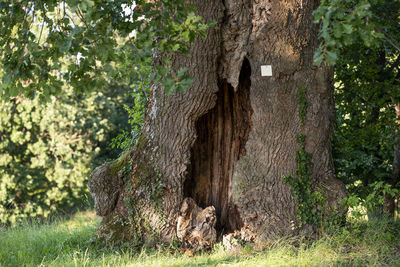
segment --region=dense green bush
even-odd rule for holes
[[[15,223],[24,218],[35,217],[46,217],[55,212],[67,212],[87,201],[88,193],[86,186],[86,179],[93,166],[99,164],[106,159],[115,156],[116,149],[113,156],[107,144],[118,131],[126,126],[127,116],[122,110],[122,88],[115,87],[104,91],[78,95],[70,88],[65,88],[62,95],[55,97],[44,103],[40,102],[39,97],[28,99],[21,97],[15,97],[9,101],[1,100],[0,115],[0,223]]]
[[[395,149],[399,149],[400,130],[394,106],[400,104],[400,59],[398,47],[400,40],[399,14],[400,10],[400,4],[396,1],[361,1],[349,2],[333,1],[337,4],[347,8],[357,4],[362,5],[370,24],[358,19],[356,25],[362,23],[361,27],[350,27],[351,31],[346,34],[339,29],[349,26],[348,22],[342,25],[339,15],[345,13],[337,13],[336,22],[332,24],[330,37],[334,39],[332,43],[337,49],[335,72],[336,87],[335,91],[336,111],[336,123],[333,146],[336,174],[346,185],[350,194],[357,197],[365,207],[370,215],[374,213],[383,211],[383,195],[399,198],[398,191],[400,187],[400,177],[393,167]],[[374,29],[370,37],[365,30],[369,27]],[[370,38],[379,31],[382,38]],[[331,5],[330,1],[324,1],[324,5]],[[333,11],[338,12],[338,9],[330,7]],[[361,15],[354,7],[355,14]],[[353,11],[351,16],[346,16],[346,20],[353,16]],[[337,27],[337,32],[333,26]]]
[[[348,51],[343,51],[339,60],[339,64],[336,68],[336,75],[337,87],[335,91],[336,109],[336,126],[334,134],[334,144],[333,148],[337,175],[347,185],[350,192],[365,198],[372,191],[371,184],[381,181],[388,181],[393,177],[392,168],[394,149],[398,126],[396,122],[396,117],[393,100],[399,98],[399,87],[395,81],[395,72],[391,73],[389,64],[394,56],[384,50],[385,47],[369,48],[359,45],[348,47]]]

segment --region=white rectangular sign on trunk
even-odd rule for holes
[[[261,76],[272,76],[272,66],[270,65],[262,65],[261,68]]]

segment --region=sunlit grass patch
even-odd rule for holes
[[[156,250],[143,248],[140,252],[127,244],[117,247],[102,246],[93,242],[93,235],[100,221],[92,212],[81,212],[67,220],[60,219],[50,223],[41,224],[37,223],[27,223],[17,227],[4,230],[0,232],[0,266],[134,266],[169,266],[173,267],[188,266],[349,266],[400,266],[400,222],[394,223],[388,220],[360,221],[338,229],[333,233],[323,233],[318,240],[311,242],[303,238],[284,238],[269,245],[265,250],[259,251],[246,247],[240,252],[232,253],[226,252],[221,244],[217,244],[212,251],[189,257],[182,254],[178,249],[170,248]]]
[[[0,262],[6,266],[13,266],[30,265],[35,266],[47,261],[56,259],[67,254],[86,249],[89,245],[90,241],[99,222],[99,218],[95,217],[93,212],[80,212],[68,220],[57,219],[52,223],[48,223],[40,224],[36,222],[24,223],[18,226],[12,228],[4,229],[0,232]]]

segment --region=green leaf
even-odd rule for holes
[[[353,26],[349,24],[343,24],[343,28],[345,33],[347,34],[351,34],[353,31]]]
[[[178,78],[182,78],[188,70],[188,68],[186,67],[182,67],[184,68],[180,68],[177,73]]]
[[[320,46],[316,51],[314,54],[313,59],[313,65],[319,66],[322,62],[323,60],[322,47]]]
[[[190,31],[186,31],[182,33],[181,36],[181,40],[186,41],[184,42],[189,42],[190,40]]]
[[[66,52],[71,48],[72,42],[71,40],[66,40],[68,41],[63,42],[62,46],[59,49],[61,53],[65,53]]]
[[[338,58],[337,53],[332,51],[327,51],[326,56],[326,61],[328,65],[334,65],[336,62]]]
[[[342,27],[339,27],[342,25],[338,25],[334,27],[333,30],[334,37],[339,39],[342,35],[343,33]]]
[[[174,51],[174,52],[179,50],[181,46],[179,43],[176,43],[174,46],[173,44],[172,51]]]

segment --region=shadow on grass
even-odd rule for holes
[[[237,258],[239,257],[230,256],[226,256],[221,259],[208,259],[202,260],[195,262],[196,260],[197,259],[193,258],[193,263],[185,263],[185,267],[213,266],[223,265],[235,263],[239,263],[241,261]],[[173,267],[182,267],[182,263],[178,263],[174,264],[168,265],[166,266]]]

